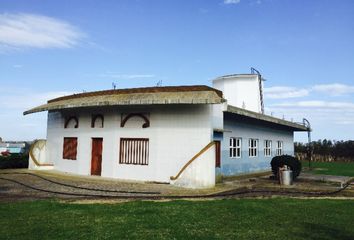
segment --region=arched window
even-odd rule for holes
[[[78,128],[79,124],[78,118],[74,116],[72,116],[67,118],[66,117],[64,128]]]
[[[123,117],[122,115],[121,126],[123,128],[129,119],[136,117],[137,117],[144,121],[143,125],[142,123],[142,128],[148,128],[150,126],[150,122],[148,118],[148,117],[141,113],[131,113]]]
[[[104,126],[104,118],[102,114],[97,114],[92,116],[91,127],[94,128],[103,128]]]

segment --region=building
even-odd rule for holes
[[[213,87],[203,86],[182,86],[123,89],[89,92],[62,97],[50,100],[45,104],[24,112],[28,114],[48,110],[47,139],[32,146],[30,153],[30,169],[55,169],[60,171],[86,175],[94,175],[122,179],[165,182],[185,187],[200,188],[214,186],[218,176],[229,176],[246,173],[269,170],[272,156],[286,154],[294,155],[293,140],[293,131],[308,131],[305,126],[263,114],[263,103],[261,91],[262,84],[260,75],[252,74],[223,76],[213,81]]]
[[[0,155],[18,154],[24,153],[26,149],[26,145],[27,146],[25,142],[0,142]]]

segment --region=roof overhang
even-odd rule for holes
[[[255,119],[255,120],[265,122],[274,125],[287,128],[288,129],[294,131],[308,131],[312,130],[310,129],[304,125],[297,123],[296,123],[282,119],[276,118],[275,117],[247,110],[233,106],[229,105],[227,105],[227,110],[224,112],[226,112],[244,117],[244,118]]]
[[[87,107],[110,106],[137,105],[155,105],[178,104],[217,104],[225,102],[222,96],[222,92],[216,89],[206,86],[179,86],[177,87],[158,87],[146,88],[110,90],[85,93],[71,95],[49,100],[47,104],[44,104],[26,111],[23,113],[24,115],[43,111],[45,111],[78,108]]]
[[[223,133],[226,132],[232,132],[232,130],[225,129],[215,128],[212,130],[215,132]]]

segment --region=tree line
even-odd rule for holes
[[[343,160],[348,161],[354,161],[354,140],[342,141],[329,140],[325,139],[324,140],[312,141],[310,144],[310,149],[308,143],[303,143],[295,142],[294,147],[295,153],[298,155],[309,154],[309,149],[313,155],[330,157],[334,161],[339,161]]]

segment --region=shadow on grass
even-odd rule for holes
[[[298,233],[299,235],[298,237],[302,239],[321,240],[331,239],[352,240],[354,236],[352,235],[343,228],[339,228],[329,227],[325,225],[321,224],[311,223],[304,223],[303,228],[305,231]]]

